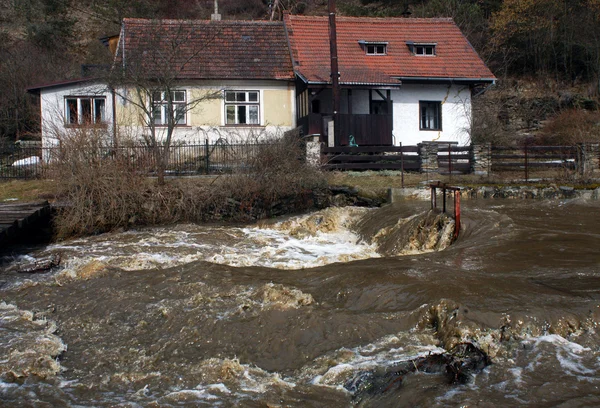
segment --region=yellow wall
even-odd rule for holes
[[[118,101],[121,99],[117,96],[116,111],[116,119],[117,125],[122,126],[136,126],[134,125],[143,126],[144,124],[142,118],[145,116],[141,108],[130,102],[128,102],[124,105]]]
[[[294,120],[294,115],[292,103],[295,93],[293,86],[289,85],[286,89],[262,89],[262,111],[264,115],[262,122],[265,126],[293,126]],[[209,99],[202,101],[191,110],[188,115],[188,126],[207,126],[216,127],[221,126],[224,122],[224,115],[223,92],[219,90],[216,99],[212,94]],[[142,120],[143,112],[131,102],[124,104],[120,103],[120,99],[117,95],[116,113],[117,115],[117,124],[121,126],[143,126],[144,124]],[[203,89],[191,89],[188,93],[188,100],[193,100],[205,97],[216,91]]]
[[[264,124],[274,126],[293,126],[293,115],[291,103],[294,97],[294,91],[291,87],[286,90],[264,90],[263,96],[264,106]]]
[[[222,106],[222,92],[218,92],[219,98],[214,99],[214,91],[191,89],[188,95],[191,101],[203,98],[207,98],[207,100],[203,100],[190,111],[189,125],[194,126],[221,126]]]

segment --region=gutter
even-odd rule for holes
[[[496,82],[495,80],[483,89],[472,96],[472,97],[476,97],[484,93],[488,90],[497,83]]]
[[[349,87],[354,86],[388,88],[400,88],[402,85],[401,80],[397,83],[392,84],[388,83],[374,83],[344,82],[340,82],[340,84]],[[308,85],[312,85],[327,86],[331,85],[331,82],[319,81],[310,81],[297,72],[296,74]]]
[[[492,84],[492,85],[496,83],[496,78],[464,78],[434,77],[392,77],[402,81],[408,81],[437,82],[488,82]]]

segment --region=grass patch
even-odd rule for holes
[[[36,179],[34,180],[20,180],[0,181],[0,202],[9,202],[13,201],[28,202],[44,200],[51,200],[55,197],[56,185],[52,180],[42,180]]]

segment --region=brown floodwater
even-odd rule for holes
[[[463,202],[463,224],[459,239],[447,247],[451,222],[427,215],[427,202],[405,202],[378,209],[337,209],[249,226],[181,225],[115,233],[64,242],[2,259],[0,278],[0,406],[58,407],[62,406],[137,407],[191,406],[308,407],[421,407],[472,406],[592,407],[600,405],[600,242],[600,201],[572,200],[475,200]],[[466,384],[448,384],[440,374],[413,372],[380,393],[360,394],[347,385],[362,372],[375,372],[432,353],[441,353],[466,340],[489,354],[492,363]],[[47,274],[19,274],[19,266],[56,253],[62,254],[62,267]]]

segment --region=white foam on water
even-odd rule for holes
[[[326,210],[287,219],[277,223],[244,228],[187,224],[105,234],[50,245],[44,251],[21,261],[32,262],[50,254],[59,253],[63,254],[61,266],[75,274],[76,270],[94,261],[126,270],[135,270],[173,267],[197,261],[205,261],[239,267],[246,266],[262,266],[287,270],[317,267],[337,262],[344,262],[379,257],[375,247],[360,241],[360,237],[351,230],[352,222],[370,210],[355,208],[331,208]]]
[[[190,398],[198,400],[216,400],[220,398],[216,395],[210,394],[207,390],[203,389],[201,390],[184,390],[172,392],[163,397],[165,399],[173,400],[178,402],[183,400],[189,402]]]
[[[210,384],[205,387],[212,390],[216,390],[225,394],[230,394],[231,392],[223,383],[220,383],[216,384]]]
[[[536,346],[543,342],[551,343],[557,346],[556,353],[556,357],[562,368],[567,372],[573,375],[592,375],[596,374],[596,370],[585,367],[581,353],[592,351],[590,348],[586,348],[576,343],[569,341],[558,335],[548,335],[537,338],[536,341]]]
[[[283,269],[299,269],[317,267],[332,263],[379,257],[374,246],[358,243],[359,237],[349,231],[330,233],[317,232],[314,236],[308,236],[301,238],[290,237],[286,231],[270,229],[254,228],[242,230],[248,238],[235,246],[222,248],[221,253],[206,257],[207,261],[235,266],[262,266]]]
[[[340,390],[344,389],[343,384],[359,372],[372,370],[381,367],[389,367],[433,353],[444,353],[443,349],[434,345],[434,341],[430,339],[424,344],[421,339],[415,336],[398,334],[398,336],[394,335],[386,336],[373,343],[350,349],[341,349],[336,351],[333,356],[326,356],[331,361],[335,361],[337,356],[338,362],[318,371],[308,382],[314,385],[325,386]]]

